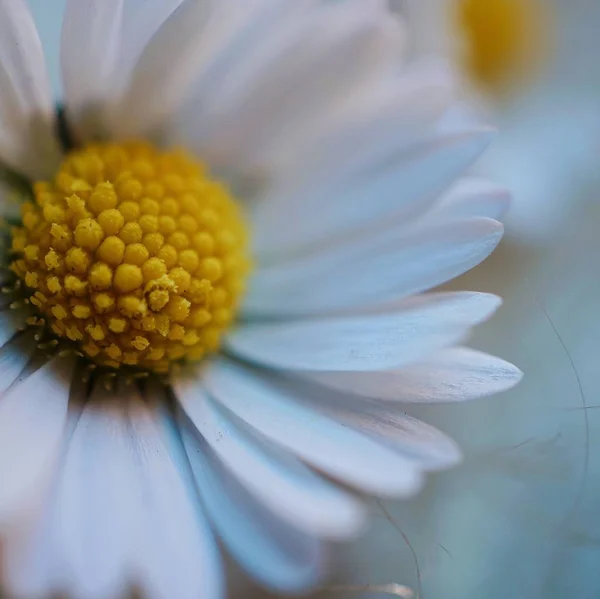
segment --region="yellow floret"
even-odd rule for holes
[[[107,235],[116,235],[124,225],[125,220],[123,215],[118,209],[108,209],[101,211],[97,218],[98,223],[102,228],[106,236]]]
[[[140,287],[143,283],[143,277],[141,269],[137,266],[132,264],[122,264],[116,269],[113,284],[115,290],[119,293],[125,293],[130,292]]]
[[[107,264],[100,262],[96,262],[91,268],[89,276],[89,281],[94,289],[107,289],[111,287],[112,283],[113,271]]]
[[[78,319],[86,319],[90,317],[91,313],[91,308],[86,305],[76,305],[72,311],[74,317]]]
[[[101,226],[93,219],[87,218],[80,221],[76,226],[74,234],[76,243],[79,247],[94,251],[99,246],[104,236],[104,232]]]
[[[134,265],[138,266],[142,266],[149,258],[150,254],[148,250],[144,244],[139,243],[128,245],[125,251],[124,257],[123,259],[125,263]]]
[[[126,249],[126,245],[119,237],[113,236],[109,236],[103,240],[96,252],[96,258],[112,266],[118,266],[123,260]]]

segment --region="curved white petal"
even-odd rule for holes
[[[281,519],[310,535],[338,539],[350,537],[357,533],[363,522],[364,510],[359,501],[326,482],[313,473],[294,457],[265,442],[237,424],[214,405],[213,401],[201,389],[182,384],[176,378],[173,383],[183,408],[204,439],[229,471],[257,499]]]
[[[186,0],[125,0],[123,15],[123,30],[124,34],[121,41],[121,50],[120,57],[114,77],[114,85],[117,90],[121,90],[128,81],[144,50],[160,28],[180,6]],[[104,0],[96,0],[100,3]]]
[[[362,2],[330,3],[305,2],[291,3],[308,6],[306,11],[299,10],[295,18],[291,19],[284,14],[270,26],[271,31],[255,41],[237,61],[232,60],[228,76],[220,84],[205,90],[204,97],[193,94],[200,103],[200,110],[189,118],[197,151],[208,155],[218,167],[239,170],[265,164],[279,164],[291,148],[302,142],[302,130],[318,128],[314,121],[332,114],[334,104],[342,109],[374,86],[391,80],[394,66],[398,66],[404,45],[404,36],[398,21],[391,16],[381,0],[363,0]]]
[[[460,64],[460,53],[463,49],[460,36],[456,35],[451,25],[455,22],[452,3],[447,0],[429,0],[425,3],[421,0],[391,0],[390,6],[400,14],[404,16],[409,23],[411,34],[411,53],[416,56],[434,54],[451,57],[454,64]]]
[[[7,389],[0,401],[0,471],[3,477],[0,489],[0,518],[3,522],[31,505],[31,501],[46,483],[59,452],[66,422],[72,370],[72,360],[56,358]]]
[[[59,147],[54,131],[54,105],[44,61],[42,46],[31,15],[24,0],[0,0],[0,161],[31,178],[43,178],[53,174],[60,159]]]
[[[447,218],[461,218],[479,216],[501,221],[510,207],[511,195],[507,189],[487,180],[482,178],[469,177],[459,180],[434,206],[431,215],[438,219]]]
[[[253,157],[249,145],[243,146],[240,160],[249,165],[269,165],[277,179],[281,174],[297,173],[306,163],[310,166],[333,157],[344,134],[350,137],[362,130],[366,146],[377,132],[389,140],[390,128],[394,130],[403,144],[407,144],[420,127],[427,128],[446,107],[452,94],[452,83],[436,62],[415,70],[411,66],[398,75],[403,68],[404,49],[407,36],[400,20],[390,17],[384,2],[377,0],[331,4],[329,12],[319,17],[319,26],[309,27],[324,37],[315,39],[314,55],[298,51],[298,69],[283,75],[283,93],[278,93],[276,80],[265,86],[265,100],[269,100],[274,110],[262,113],[250,138],[254,144]],[[419,94],[421,101],[419,107],[409,101]],[[436,91],[426,98],[425,90]],[[381,127],[384,121],[389,125],[387,131]],[[272,100],[281,98],[281,104]],[[315,34],[308,32],[306,38]]]
[[[214,2],[185,2],[167,19],[142,52],[140,60],[133,70],[132,79],[123,97],[113,111],[112,120],[113,135],[125,138],[147,134],[160,119],[171,114],[178,104],[197,68],[196,63],[205,58],[204,42],[213,16]]]
[[[379,442],[396,450],[416,461],[423,470],[437,470],[450,468],[456,466],[462,459],[462,453],[457,444],[449,437],[437,429],[404,413],[399,407],[393,406],[385,408],[357,404],[354,409],[350,409],[342,403],[329,401],[325,399],[322,406],[323,411],[346,425],[374,438]]]
[[[130,432],[125,399],[121,397],[106,404],[109,394],[99,384],[78,420],[67,447],[52,500],[56,510],[46,517],[53,518],[54,542],[60,549],[60,558],[55,565],[56,576],[62,580],[62,586],[81,599],[100,599],[104,597],[123,596],[131,583],[132,534],[135,530],[132,516],[138,509],[134,483],[135,472],[130,456]]]
[[[59,592],[88,599],[102,599],[108,596],[124,596],[124,591],[135,584],[151,599],[186,598],[223,599],[223,585],[219,555],[212,534],[195,502],[195,495],[187,488],[167,446],[162,423],[132,387],[114,395],[97,388],[91,401],[86,406],[65,449],[64,460],[43,516],[21,544],[6,546],[5,560],[9,587],[17,591],[47,596]]]
[[[488,318],[502,302],[498,297],[490,294],[463,292],[454,293],[427,294],[409,299],[395,306],[393,311],[371,314],[359,314],[351,316],[265,323],[255,323],[242,325],[228,335],[225,344],[229,350],[250,361],[281,369],[327,371],[365,371],[389,369],[419,361],[435,351],[458,342],[468,333],[470,328]]]
[[[86,140],[102,133],[104,112],[106,103],[115,92],[111,79],[120,58],[122,33],[122,19],[124,0],[67,0],[63,21],[61,45],[61,67],[67,113],[69,123],[75,130],[80,140]]]
[[[257,502],[223,467],[212,455],[208,446],[184,426],[182,435],[200,496],[213,523],[228,549],[236,559],[250,574],[264,585],[280,592],[303,592],[316,585],[323,573],[323,552],[320,542],[276,518]]]
[[[388,163],[364,172],[348,172],[335,182],[318,181],[318,173],[327,166],[326,177],[333,177],[351,148],[364,143],[365,136],[349,139],[337,149],[337,162],[333,156],[300,177],[293,176],[283,187],[274,189],[269,196],[257,204],[253,219],[255,235],[255,251],[259,257],[277,262],[283,261],[290,252],[309,249],[316,243],[323,243],[351,233],[368,234],[370,225],[387,222],[399,229],[408,227],[418,215],[425,212],[438,196],[454,182],[482,152],[489,142],[490,134],[488,130],[474,129],[408,145],[400,155],[391,157]],[[405,131],[396,131],[392,119],[381,117],[382,132],[373,139],[373,147],[383,142],[385,135],[392,136],[396,145],[400,144]],[[414,109],[405,109],[410,120]],[[421,98],[415,97],[411,102],[419,103]],[[289,227],[289,222],[295,222],[294,227]],[[304,157],[299,163],[307,163]]]
[[[44,505],[39,520],[28,521],[26,528],[20,527],[4,538],[2,558],[3,574],[3,586],[17,597],[26,597],[30,599],[45,599],[52,595],[53,590],[60,586],[56,583],[60,578],[60,549],[53,545],[53,519],[52,512],[53,506],[47,501]]]
[[[203,79],[214,79],[215,67],[223,57],[234,51],[243,57],[236,45],[240,36],[259,25],[262,17],[280,9],[284,3],[279,0],[249,0],[243,4],[230,0],[209,0],[204,2],[185,2],[167,18],[144,49],[133,71],[131,81],[112,115],[112,134],[119,137],[128,137],[156,132],[163,133],[162,128],[166,120],[172,120],[176,112],[192,92],[193,85],[198,86]],[[214,80],[206,93],[214,96]],[[195,112],[201,108],[196,101]]]
[[[478,217],[459,219],[438,219],[433,217],[403,231],[388,223],[380,230],[370,232],[359,238],[349,239],[321,250],[316,249],[312,254],[258,269],[251,278],[249,291],[244,301],[243,311],[249,315],[280,316],[315,314],[372,306],[399,300],[412,294],[422,292],[448,281],[474,267],[490,255],[503,237],[503,225],[491,219]]]
[[[211,532],[205,519],[183,479],[181,471],[173,461],[174,457],[168,450],[162,425],[155,414],[138,398],[133,403],[129,413],[131,444],[138,487],[137,506],[138,529],[134,557],[139,583],[151,599],[169,599],[176,597],[183,599],[196,599],[201,596],[210,599],[221,599],[224,595],[220,556]]]
[[[248,425],[269,439],[325,473],[361,490],[379,495],[400,496],[411,495],[419,489],[422,481],[416,462],[343,425],[300,402],[294,391],[293,382],[277,381],[274,375],[251,370],[223,360],[212,365],[205,373],[204,381],[210,394]],[[194,384],[192,380],[182,383],[191,385],[185,393],[193,395]]]
[[[69,0],[64,17],[61,47],[61,63],[69,124],[73,126],[80,142],[99,137],[116,136],[112,126],[113,110],[121,103],[123,95],[131,83],[132,73],[138,62],[142,53],[158,30],[179,7],[184,0]]]
[[[303,372],[301,376],[332,389],[345,393],[372,398],[411,403],[437,403],[472,400],[505,391],[516,385],[522,379],[522,372],[510,363],[490,355],[464,347],[457,347],[443,350],[421,362],[399,369],[368,372],[364,373],[348,372]]]
[[[394,122],[378,120],[373,113],[373,105],[364,107],[367,113],[353,122],[347,122],[322,140],[314,140],[315,147],[307,148],[305,155],[299,156],[275,179],[278,185],[286,181],[297,197],[310,199],[313,194],[320,193],[323,200],[331,192],[343,190],[342,183],[351,191],[353,184],[360,185],[361,177],[376,176],[384,170],[420,158],[428,163],[421,168],[413,167],[418,175],[427,167],[431,177],[435,169],[440,171],[439,179],[432,180],[439,187],[449,173],[454,173],[446,184],[439,189],[438,194],[459,174],[473,164],[495,136],[495,129],[483,124],[471,115],[457,111],[457,102],[451,102],[452,86],[445,74],[431,75],[431,82],[416,66],[413,74],[400,75],[394,85],[404,88],[404,93],[413,97],[413,106],[409,108]],[[429,95],[436,86],[441,97],[432,99]],[[416,191],[427,182],[419,178],[415,186]],[[276,188],[277,194],[283,193]]]

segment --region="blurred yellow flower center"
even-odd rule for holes
[[[24,204],[22,226],[12,230],[13,250],[19,255],[10,266],[32,292],[29,301],[39,309],[40,317],[58,338],[65,338],[78,343],[81,351],[100,365],[117,368],[126,364],[158,372],[166,372],[171,362],[182,358],[197,360],[219,348],[220,338],[235,316],[249,268],[247,228],[238,205],[223,185],[209,178],[202,166],[183,151],[161,152],[143,141],[120,144],[92,144],[68,154],[53,181],[34,185],[35,201]],[[28,324],[44,324],[34,317]]]
[[[545,13],[538,0],[458,0],[456,16],[466,42],[465,47],[467,67],[473,78],[485,86],[492,87],[504,84],[508,78],[530,68],[540,49],[541,27]]]

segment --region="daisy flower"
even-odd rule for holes
[[[448,57],[474,96],[486,97],[488,101],[494,96],[507,91],[516,83],[522,84],[525,77],[530,78],[534,68],[540,65],[550,37],[550,3],[542,0],[392,0],[393,7],[408,19],[413,36],[411,48],[416,55],[433,53]]]
[[[358,533],[366,515],[361,496],[407,497],[419,491],[426,473],[455,465],[461,457],[456,444],[441,432],[410,416],[406,403],[465,401],[504,390],[518,382],[520,371],[505,362],[458,345],[499,306],[499,298],[483,293],[426,292],[480,263],[499,243],[508,195],[500,187],[461,176],[489,143],[490,128],[455,117],[452,81],[443,68],[407,65],[405,31],[384,1],[254,0],[68,0],[64,18],[61,55],[64,101],[58,126],[39,39],[24,0],[0,0],[0,158],[13,188],[4,196],[3,293],[0,316],[0,529],[3,535],[4,584],[10,593],[27,598],[63,593],[83,599],[120,597],[133,587],[149,598],[216,599],[225,595],[218,541],[260,584],[280,592],[302,592],[322,581],[327,545]]]
[[[565,221],[576,196],[582,196],[594,178],[600,124],[597,84],[592,74],[595,70],[589,59],[597,54],[597,37],[598,9],[590,2],[575,0],[567,3],[556,0],[392,0],[392,7],[407,19],[411,37],[410,45],[413,56],[422,58],[433,54],[443,56],[459,76],[469,101],[483,114],[491,114],[503,132],[491,152],[487,153],[474,171],[507,182],[515,196],[511,208],[504,220],[511,235],[526,243],[547,242]]]

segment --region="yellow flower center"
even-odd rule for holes
[[[128,364],[157,372],[167,371],[171,362],[183,358],[197,360],[218,348],[222,334],[234,319],[249,269],[247,228],[239,206],[222,184],[210,179],[202,166],[183,151],[161,152],[143,141],[120,144],[92,144],[68,154],[53,181],[34,185],[35,201],[24,203],[22,225],[12,231],[12,244],[17,257],[10,266],[32,292],[29,300],[55,335],[78,343],[81,351],[98,364],[115,368]]]
[[[545,12],[537,0],[458,0],[456,7],[457,22],[465,38],[465,59],[468,70],[472,77],[481,84],[490,87],[497,87],[521,72],[529,72],[539,55],[543,36]]]

